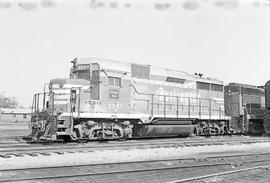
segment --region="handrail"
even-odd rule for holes
[[[162,111],[164,109],[163,114],[165,118],[167,114],[167,107],[171,109],[171,106],[177,106],[176,111],[174,110],[177,117],[180,115],[179,110],[179,106],[188,106],[188,116],[190,116],[194,114],[194,112],[198,113],[199,116],[202,116],[202,113],[210,111],[209,112],[209,113],[210,118],[212,114],[214,114],[219,111],[219,117],[224,116],[221,114],[224,114],[224,109],[221,109],[221,104],[219,104],[213,99],[204,98],[186,97],[174,96],[149,93],[143,93],[138,91],[134,85],[130,84],[130,85],[134,90],[137,94],[142,95],[148,96],[151,98],[144,99],[148,104],[149,105],[150,103],[151,107],[147,107],[147,110],[151,110],[151,112],[149,111],[153,117],[154,113],[154,105],[157,104],[162,107],[163,104],[163,106]],[[55,105],[58,105],[55,100],[55,96],[60,95],[71,95],[69,94],[50,92],[45,92],[41,93],[37,93],[34,95],[33,102],[33,106],[36,108],[31,108],[35,110],[31,113],[36,112],[37,108],[39,108],[39,101],[35,101],[40,98],[39,95],[43,95],[52,94],[51,105],[52,108],[51,115],[55,115],[55,108],[54,110]],[[79,100],[77,104],[78,106],[76,107],[78,112],[80,113],[81,111],[81,105],[80,107],[81,100],[80,95],[82,87],[73,87],[69,89],[79,90],[79,98],[76,98]],[[154,100],[157,100],[153,97],[162,97],[164,101],[159,104],[160,103],[155,103]],[[211,102],[214,101],[217,106],[217,110],[212,110],[211,107]],[[188,105],[179,105],[181,104],[181,100],[179,99],[187,99]],[[202,103],[202,100],[206,100],[205,102],[209,101],[209,105]],[[196,104],[198,105],[193,105],[192,99],[196,99]],[[171,99],[175,98],[177,100],[170,101],[168,102],[167,98]],[[140,96],[139,98],[134,100],[142,100]],[[64,100],[68,102],[68,98]],[[209,110],[205,110],[205,107],[209,108],[207,109]],[[71,109],[71,113],[73,113],[73,109]],[[44,103],[44,99],[43,97],[43,101]],[[203,106],[201,105],[204,104]]]
[[[132,87],[137,94],[144,95],[151,95],[160,96],[173,97],[178,98],[176,97],[180,98],[193,99],[197,99],[210,100],[215,102],[216,104],[216,105],[220,106],[220,104],[218,104],[216,100],[207,98],[202,98],[188,97],[173,96],[168,95],[154,94],[146,93],[138,92],[138,90],[136,89],[134,85],[130,84],[131,87],[132,85]]]
[[[218,111],[219,113],[220,119],[223,111],[224,113],[225,111],[221,109],[221,104],[218,104],[216,100],[207,98],[203,98],[185,97],[173,96],[167,95],[144,93],[138,91],[134,85],[130,84],[130,85],[134,90],[137,94],[142,95],[151,96],[152,105],[151,112],[152,117],[154,112],[153,110],[154,98],[155,97],[153,96],[164,97],[164,103],[163,101],[164,109],[164,117],[166,117],[166,97],[172,98],[176,98],[177,106],[176,116],[178,117],[179,113],[178,109],[179,103],[179,98],[186,99],[188,99],[188,104],[187,106],[189,107],[188,112],[188,116],[191,116],[191,111],[190,106],[191,108],[190,100],[194,99],[198,101],[199,103],[199,116],[201,116],[201,100],[204,100],[209,101],[209,105],[207,106],[209,110],[209,115],[210,119],[213,111]],[[211,101],[212,101],[218,106],[216,107],[220,110],[212,110]]]
[[[137,94],[144,95],[150,95],[161,96],[172,97],[177,98],[192,99],[198,99],[209,100],[215,102],[216,105],[220,107],[220,103],[219,105],[216,100],[207,98],[202,98],[188,97],[173,96],[168,95],[154,94],[144,93],[140,92],[136,89],[134,85],[130,84],[131,87],[132,85],[132,87]]]
[[[43,92],[41,93],[35,93],[33,99],[31,110],[31,114],[32,116],[35,112],[39,111],[39,107],[40,99],[41,99],[40,95],[43,95],[45,97],[46,94],[49,94],[49,92]],[[42,108],[43,111],[44,109],[44,105],[45,107],[44,101],[44,97],[42,101],[43,102],[41,106]]]

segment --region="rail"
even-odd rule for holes
[[[204,156],[200,159],[192,158],[171,158],[156,160],[157,159],[149,160],[130,161],[93,164],[73,165],[62,165],[42,167],[28,167],[4,169],[0,170],[2,175],[0,182],[29,181],[45,181],[49,180],[58,181],[63,181],[68,180],[71,178],[80,178],[80,180],[95,180],[98,182],[108,182],[107,179],[111,181],[114,179],[112,175],[125,175],[128,173],[131,175],[136,175],[147,172],[152,173],[156,173],[162,171],[169,175],[171,175],[168,171],[175,170],[181,170],[180,174],[185,175],[180,179],[171,181],[165,177],[165,182],[170,183],[189,182],[193,182],[197,180],[202,180],[211,177],[243,172],[258,169],[264,169],[270,167],[266,162],[269,162],[269,153],[260,154],[254,153],[249,154],[233,154],[228,156],[224,155],[220,155],[219,157]],[[208,171],[195,177],[188,177],[190,170],[199,170],[203,168],[213,168],[217,170],[210,174]],[[241,168],[237,168],[236,170],[230,170],[230,166],[241,163]],[[151,178],[151,182],[156,182],[163,175],[155,174],[155,175],[160,176],[156,179]],[[261,164],[254,167],[253,163]],[[98,179],[98,177],[102,176],[102,179]],[[126,181],[130,180],[130,177],[126,179]],[[56,174],[51,172],[59,172]],[[145,181],[147,181],[146,177]]]

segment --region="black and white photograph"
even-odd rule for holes
[[[261,183],[270,182],[270,0],[0,0],[0,182],[39,183],[207,183]]]

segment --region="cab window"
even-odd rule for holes
[[[121,79],[117,77],[109,77],[108,80],[109,81],[108,84],[110,86],[116,86],[120,87],[121,85]]]

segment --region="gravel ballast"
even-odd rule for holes
[[[183,158],[188,158],[192,157],[197,158],[203,157],[212,154],[216,154],[245,153],[250,153],[269,152],[270,146],[269,141],[264,143],[245,144],[235,145],[217,145],[205,146],[183,147],[164,147],[145,149],[136,149],[110,150],[99,150],[91,152],[83,152],[69,153],[67,152],[63,154],[51,153],[50,156],[45,156],[40,154],[36,156],[25,155],[21,157],[17,157],[12,155],[11,158],[0,158],[0,170],[9,169],[22,168],[39,167],[62,166],[76,165],[97,164],[109,163],[128,162],[152,160],[170,159]]]

